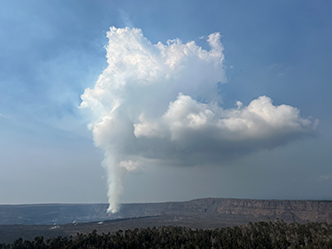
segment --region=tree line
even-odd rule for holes
[[[220,248],[225,249],[232,248],[255,249],[266,248],[277,249],[288,248],[292,249],[303,248],[332,248],[332,224],[322,223],[309,223],[305,224],[293,223],[288,224],[281,220],[274,221],[263,221],[240,226],[221,228],[212,230],[208,229],[193,229],[182,227],[156,227],[150,228],[119,231],[115,233],[99,234],[95,230],[88,234],[84,234],[78,233],[76,236],[51,238],[36,237],[33,241],[18,239],[11,244],[0,244],[0,249],[28,249],[32,248],[45,249],[78,249],[111,248],[117,249],[146,248],[170,248],[189,249]]]

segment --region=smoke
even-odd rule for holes
[[[120,28],[111,27],[107,35],[109,42],[106,48],[108,66],[99,77],[93,89],[87,88],[82,96],[81,108],[85,109],[90,113],[91,121],[88,128],[92,130],[95,145],[103,150],[105,154],[103,163],[108,175],[108,184],[109,212],[117,212],[120,197],[123,192],[122,179],[126,173],[140,170],[141,166],[152,161],[157,165],[168,165],[183,166],[221,164],[225,161],[251,153],[262,148],[272,148],[285,144],[294,139],[312,134],[317,123],[300,117],[299,110],[287,105],[274,106],[270,98],[262,96],[254,100],[247,106],[238,101],[236,108],[224,110],[221,106],[221,99],[217,88],[218,84],[226,82],[223,48],[219,33],[209,34],[207,41],[211,50],[206,50],[196,45],[194,41],[183,44],[179,39],[169,40],[166,45],[160,42],[153,44],[144,37],[140,29]]]

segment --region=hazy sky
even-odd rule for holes
[[[327,1],[211,1],[207,4],[199,1],[0,1],[0,137],[0,204],[76,202],[80,203],[105,202],[117,195],[115,202],[137,202],[183,200],[205,197],[288,199],[332,199],[332,89],[331,85],[332,75],[332,3]]]

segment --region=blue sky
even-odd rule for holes
[[[104,157],[103,149],[93,146],[97,143],[87,126],[92,120],[87,112],[79,108],[82,101],[81,96],[87,87],[93,89],[98,78],[108,66],[105,47],[109,43],[105,33],[113,26],[117,28],[140,28],[143,36],[153,44],[161,43],[166,44],[169,39],[180,39],[184,45],[193,40],[201,49],[209,50],[210,46],[206,40],[211,33],[220,32],[224,55],[223,68],[227,82],[219,85],[220,106],[225,109],[235,108],[236,101],[241,101],[245,107],[253,100],[265,95],[272,99],[275,106],[285,104],[298,109],[303,119],[320,120],[312,135],[294,139],[289,138],[276,146],[261,148],[227,161],[221,160],[219,165],[167,166],[161,164],[145,166],[144,170],[127,174],[123,179],[124,194],[119,198],[121,202],[185,200],[201,197],[260,198],[277,199],[331,199],[332,176],[331,153],[332,143],[331,86],[332,72],[330,68],[332,61],[332,4],[328,1],[241,1],[236,3],[227,1],[211,1],[207,4],[199,1],[63,1],[0,1],[0,113],[0,203],[89,202],[107,202],[107,174],[101,164]],[[168,101],[176,102],[176,96]]]

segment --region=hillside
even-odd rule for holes
[[[325,222],[332,223],[332,201],[312,201],[276,200],[261,200],[239,199],[206,198],[204,199],[198,199],[186,202],[151,203],[143,204],[127,204],[122,206],[118,215],[122,217],[130,217],[160,215],[169,214],[167,215],[192,214],[203,214],[215,216],[225,215],[240,216],[245,216],[249,218],[262,220],[267,218],[274,219],[278,218],[288,222]]]
[[[301,223],[316,222],[323,222],[332,223],[332,201],[302,201],[280,200],[254,200],[236,199],[206,198],[183,202],[150,203],[134,204],[122,204],[119,212],[110,216],[106,215],[107,204],[82,204],[10,205],[0,206],[0,243],[10,243],[20,237],[31,240],[37,236],[51,237],[64,236],[74,236],[78,233],[88,233],[95,229],[100,233],[115,232],[121,230],[140,228],[170,226],[179,226],[191,228],[210,228],[229,227],[246,224],[257,221],[281,219],[288,223],[295,222]]]

